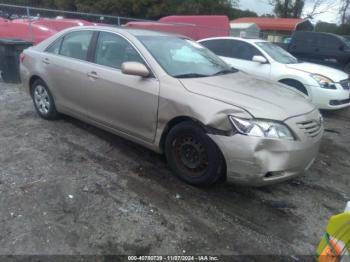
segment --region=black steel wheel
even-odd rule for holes
[[[192,185],[204,186],[214,184],[223,175],[224,167],[224,161],[221,152],[217,146],[205,132],[198,126],[190,121],[181,123],[171,129],[167,137],[165,145],[165,151],[168,163],[173,172],[181,179]]]

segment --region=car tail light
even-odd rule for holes
[[[25,54],[23,53],[21,53],[20,56],[20,63],[23,63],[25,58]]]

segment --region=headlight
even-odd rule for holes
[[[232,123],[239,133],[250,136],[261,137],[290,140],[295,140],[294,136],[290,130],[285,124],[271,121],[254,119],[246,119],[238,118],[233,116],[229,116]]]
[[[337,89],[334,82],[330,79],[324,76],[316,74],[312,74],[311,77],[315,80],[317,81],[320,86],[321,87],[327,89]]]

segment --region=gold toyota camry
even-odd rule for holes
[[[56,119],[62,114],[70,115],[140,144],[154,151],[165,154],[169,165],[174,174],[188,183],[195,185],[210,185],[222,178],[240,184],[259,186],[286,180],[304,173],[313,163],[317,155],[323,131],[322,117],[317,109],[300,94],[284,86],[258,79],[230,67],[214,54],[203,46],[187,38],[175,35],[151,31],[109,27],[95,26],[72,28],[61,32],[38,45],[25,50],[22,54],[20,67],[22,80],[33,100],[36,111],[42,118],[50,120]]]

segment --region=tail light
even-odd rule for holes
[[[20,63],[23,63],[25,58],[25,54],[23,53],[21,53],[20,56]]]

